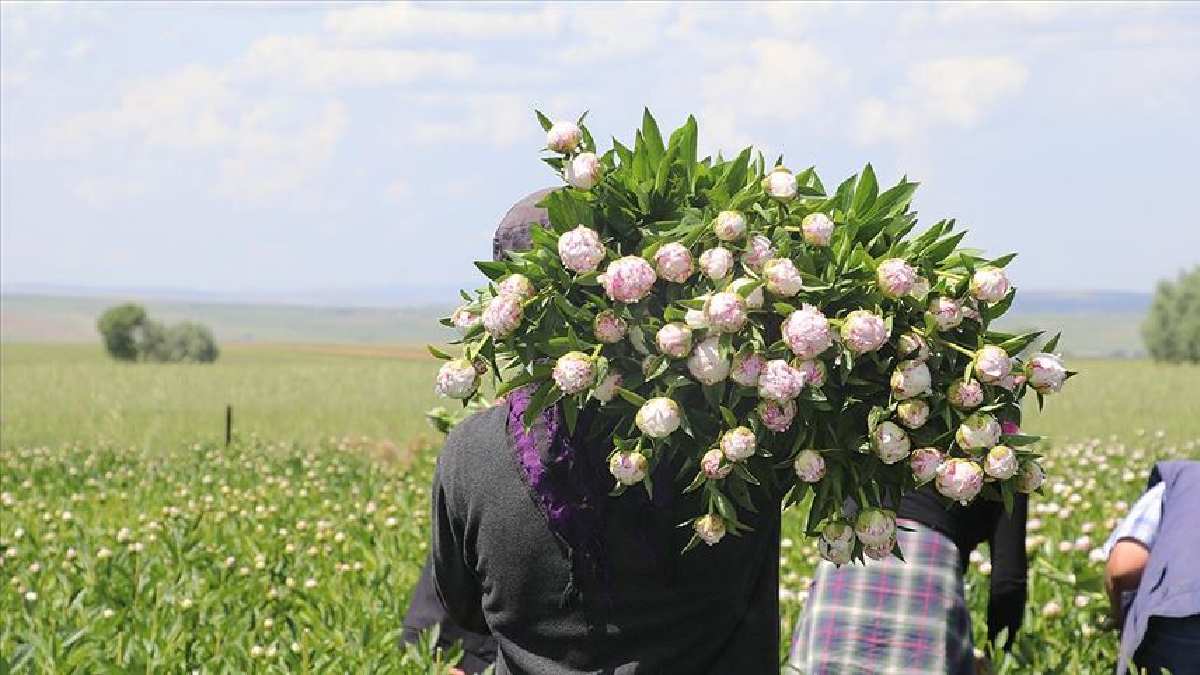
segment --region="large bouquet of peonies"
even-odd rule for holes
[[[964,234],[944,220],[913,237],[917,217],[909,205],[917,184],[906,180],[882,192],[870,165],[829,192],[812,168],[795,173],[746,149],[733,158],[697,158],[697,124],[692,117],[665,142],[648,111],[631,148],[616,141],[602,156],[584,125],[538,117],[547,133],[547,162],[568,184],[543,199],[552,226],[532,230],[533,248],[506,261],[476,263],[490,281],[443,322],[461,329],[462,358],[431,350],[444,360],[435,389],[444,396],[467,400],[477,397],[481,376],[491,374],[500,396],[520,386],[534,388],[527,424],[546,407],[559,402],[569,428],[586,405],[615,424],[609,464],[617,494],[627,488],[701,490],[705,511],[694,515],[692,542],[712,545],[744,528],[738,513],[765,505],[767,490],[808,508],[807,529],[834,563],[888,556],[895,548],[895,516],[886,499],[931,481],[946,499],[966,504],[979,497],[1011,503],[1015,493],[1036,490],[1045,477],[1030,446],[1037,438],[1020,434],[1021,400],[1032,389],[1040,402],[1072,376],[1053,353],[1057,339],[1026,355],[1042,333],[1011,334],[989,328],[1014,299],[1004,268],[1014,255],[993,258],[959,246]],[[684,465],[679,486],[651,486],[652,469],[663,460]],[[848,497],[860,508],[843,512]]]

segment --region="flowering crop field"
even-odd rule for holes
[[[436,364],[411,350],[362,348],[233,348],[214,366],[120,365],[109,363],[91,347],[3,345],[0,438],[0,672],[437,672],[425,653],[396,647],[402,616],[426,551],[427,497],[435,449],[420,412],[435,402],[429,393]],[[1025,429],[1055,438],[1047,453],[1048,484],[1030,508],[1031,600],[1015,653],[995,664],[997,672],[1109,673],[1115,649],[1114,636],[1099,626],[1106,607],[1100,588],[1100,564],[1091,558],[1115,520],[1138,497],[1154,459],[1200,456],[1200,369],[1124,361],[1070,361],[1082,373],[1041,416],[1030,412]],[[801,609],[817,553],[801,536],[799,518],[786,517],[781,573],[785,636]],[[983,556],[971,566],[968,594],[981,632],[988,570]],[[234,403],[238,440],[228,450],[218,445],[224,403]]]

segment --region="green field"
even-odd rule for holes
[[[435,402],[429,387],[436,364],[415,348],[229,345],[216,365],[114,364],[93,346],[4,344],[0,349],[0,580],[0,673],[18,665],[19,672],[431,672],[423,658],[395,647],[399,623],[426,547],[426,502],[436,440],[420,414]],[[1024,429],[1054,438],[1047,448],[1049,480],[1031,515],[1031,598],[1016,653],[997,667],[998,672],[1109,673],[1115,640],[1099,626],[1105,603],[1099,591],[1099,565],[1088,560],[1122,510],[1135,499],[1155,458],[1200,456],[1200,367],[1158,366],[1143,361],[1071,361],[1082,374],[1040,414],[1030,410]],[[801,608],[816,556],[794,515],[786,518],[781,591],[785,636]],[[977,629],[982,629],[986,566],[975,564],[968,578]],[[225,403],[234,405],[238,442],[227,451],[220,444]]]

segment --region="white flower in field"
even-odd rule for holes
[[[69,547],[65,552],[65,558],[68,560],[75,560],[77,557],[77,551],[73,547]]]
[[[594,385],[596,373],[592,358],[588,355],[578,351],[572,351],[558,358],[552,372],[552,377],[556,385],[567,395],[572,395],[583,391]]]
[[[1065,553],[1073,551],[1072,542],[1063,540],[1065,541],[1060,542],[1058,546],[1058,551]]]
[[[710,336],[696,345],[687,361],[688,370],[700,383],[707,385],[713,385],[725,380],[730,371],[730,359],[721,355],[718,336]]]
[[[803,280],[799,271],[791,260],[787,258],[775,258],[767,261],[763,266],[763,273],[766,283],[767,290],[780,297],[791,297],[797,294],[803,286]]]
[[[111,550],[105,547],[101,547],[101,548],[97,550],[96,557],[101,560],[105,559],[110,558],[113,554]]]
[[[992,566],[990,562],[984,562],[980,564],[979,569],[980,573],[985,576],[989,576],[992,570]]]
[[[928,312],[934,319],[939,331],[948,331],[960,325],[963,319],[962,305],[955,299],[940,296],[933,299],[929,304]]]
[[[720,447],[726,458],[733,462],[741,461],[750,457],[755,453],[757,440],[752,430],[744,426],[739,426],[724,432],[720,439]]]
[[[38,594],[31,590],[26,592],[25,592],[23,597],[25,601],[31,603],[35,602],[38,598]]]
[[[656,333],[656,345],[661,353],[672,358],[682,358],[688,355],[692,347],[692,331],[686,324],[678,322],[664,324]]]
[[[1018,469],[1018,459],[1015,452],[1006,445],[997,445],[989,450],[984,460],[984,469],[988,476],[1001,480],[1005,480],[1014,476]]]
[[[185,610],[189,609],[193,606],[193,602],[191,598],[184,597],[180,602],[180,607]]]
[[[593,392],[593,396],[602,403],[606,403],[612,400],[616,396],[618,388],[622,385],[623,380],[622,375],[618,372],[610,372],[605,377],[595,388]]]
[[[635,423],[644,434],[653,438],[664,438],[677,430],[681,422],[681,412],[677,403],[673,399],[662,397],[648,399],[640,408],[635,417]]]
[[[706,323],[718,332],[727,333],[733,333],[739,331],[745,324],[748,318],[747,313],[747,301],[738,292],[724,291],[713,294],[705,303],[704,310]]]
[[[547,132],[546,141],[548,149],[554,152],[565,154],[574,150],[582,140],[582,132],[579,126],[572,122],[563,120],[555,122]]]
[[[900,258],[889,258],[879,263],[876,276],[877,284],[884,296],[891,298],[897,298],[907,295],[912,290],[917,278],[916,270],[904,260]]]
[[[832,338],[830,333],[828,320],[822,312],[814,306],[806,303],[799,309],[790,313],[781,326],[781,334],[793,353],[803,359],[811,359],[821,354],[832,345]]]
[[[73,520],[73,515],[71,511],[65,510],[60,514],[60,518],[64,521],[68,522]]]
[[[455,358],[447,361],[440,367],[436,377],[435,386],[435,392],[440,396],[455,399],[466,399],[471,397],[478,388],[479,380],[479,375],[474,365],[470,360],[463,358]]]
[[[897,406],[896,416],[902,424],[909,429],[917,429],[923,426],[927,422],[930,412],[930,407],[926,401],[919,399],[911,399],[900,402]]]
[[[722,211],[717,215],[712,224],[713,230],[720,241],[735,241],[741,238],[745,233],[747,225],[745,217],[739,211]]]
[[[703,251],[699,259],[699,266],[704,275],[710,279],[716,281],[726,278],[733,269],[734,261],[733,254],[726,248],[719,246]]]
[[[0,505],[4,506],[9,507],[15,506],[16,501],[12,494],[6,491],[4,492],[0,492]]]
[[[647,461],[644,455],[638,451],[624,452],[617,451],[613,454],[609,461],[610,472],[618,482],[624,485],[633,485],[644,479],[647,467]]]
[[[126,527],[121,527],[118,531],[116,535],[116,541],[119,543],[124,543],[130,539],[132,534],[130,529]]]
[[[711,513],[694,520],[693,527],[696,535],[709,546],[715,545],[725,536],[726,530],[726,526],[724,520],[719,516]]]
[[[1081,552],[1090,550],[1092,543],[1091,538],[1086,535],[1082,535],[1074,540],[1073,545],[1074,550]]]
[[[691,252],[682,244],[678,242],[670,242],[660,247],[654,254],[654,261],[658,277],[673,283],[685,283],[694,271],[694,264]]]
[[[1065,380],[1068,373],[1057,355],[1045,353],[1037,353],[1030,358],[1026,365],[1026,372],[1029,384],[1039,393],[1044,395],[1059,392]]]
[[[1005,272],[1001,269],[992,267],[984,267],[975,272],[970,283],[970,293],[978,300],[986,302],[997,302],[1003,299],[1008,292],[1010,284]]]
[[[1089,553],[1089,561],[1094,564],[1098,564],[1106,562],[1107,558],[1103,549],[1101,548],[1094,548]]]
[[[595,271],[606,255],[606,250],[597,232],[581,224],[560,236],[557,245],[558,254],[566,268],[578,273],[589,273]]]
[[[793,463],[793,469],[799,479],[807,483],[817,483],[826,475],[826,463],[822,455],[814,450],[806,449],[799,452]]]
[[[899,363],[891,375],[890,382],[892,392],[895,399],[900,400],[910,399],[930,392],[932,379],[930,371],[925,363],[913,360],[907,360]]]
[[[878,349],[887,341],[889,330],[886,323],[882,317],[867,310],[856,310],[851,312],[844,318],[841,332],[841,336],[845,344],[854,354],[861,355]]]
[[[304,584],[304,588],[309,589],[316,588],[318,584],[315,578],[310,577],[305,580]]]
[[[578,155],[570,160],[564,168],[564,179],[570,185],[581,190],[589,190],[599,182],[603,169],[598,157],[594,153],[586,152]]]
[[[735,293],[744,298],[745,306],[751,309],[759,309],[763,307],[765,300],[765,294],[761,285],[757,285],[753,290],[748,293],[742,293],[742,289],[759,283],[747,277],[743,277],[734,280],[726,289],[729,292]]]
[[[797,195],[797,182],[794,174],[783,166],[776,166],[762,181],[762,186],[767,195],[781,201],[789,201]]]
[[[297,642],[291,642],[290,648],[293,653],[300,653],[302,649],[301,645]]]
[[[835,226],[834,222],[825,214],[817,212],[806,215],[801,224],[801,228],[804,241],[811,246],[820,247],[829,246]]]
[[[870,435],[872,447],[878,457],[886,464],[893,464],[909,456],[910,450],[910,441],[907,434],[897,425],[890,421],[884,421],[877,425]]]
[[[263,656],[264,651],[263,647],[255,643],[251,648],[249,652],[250,656],[254,658],[259,658]]]
[[[104,608],[101,613],[102,618],[107,619],[112,619],[115,615],[115,611],[110,608]]]

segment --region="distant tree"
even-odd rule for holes
[[[219,355],[219,351],[211,330],[205,326],[196,322],[184,321],[170,327],[166,332],[166,341],[167,352],[169,356],[168,361],[177,362],[184,361],[205,363],[215,361]]]
[[[132,303],[127,303],[110,308],[102,314],[98,321],[98,329],[102,336],[106,350],[116,360],[133,361],[139,358],[141,351],[139,347],[140,332],[148,320],[143,306]]]
[[[1200,265],[1190,271],[1181,273],[1175,281],[1163,280],[1159,285],[1148,317],[1143,325],[1143,334],[1148,352],[1156,360],[1171,362],[1200,362]]]

